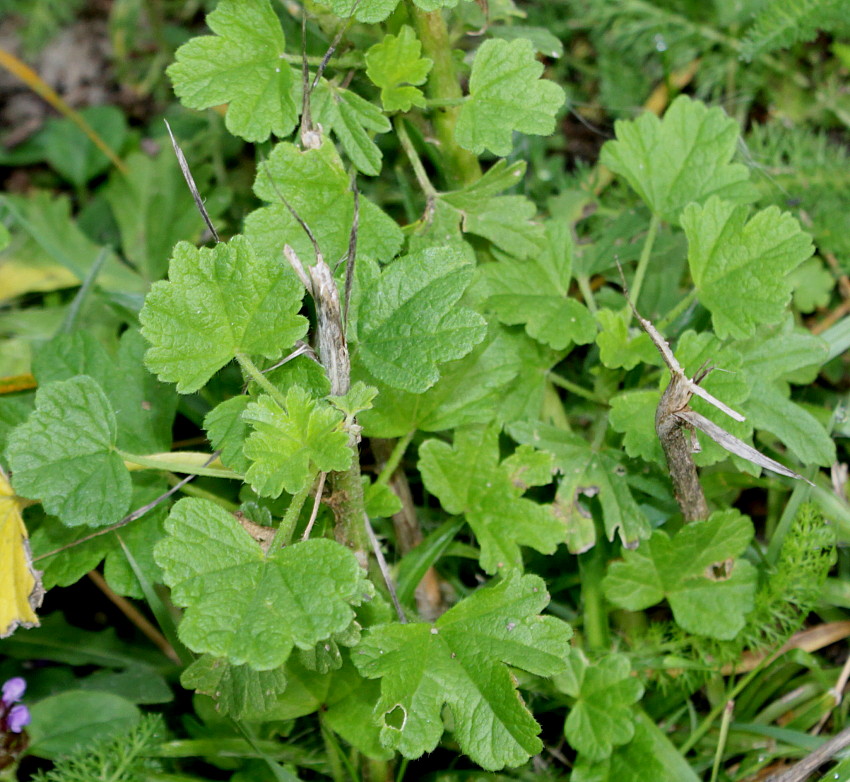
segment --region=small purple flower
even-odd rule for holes
[[[6,681],[2,687],[2,702],[8,705],[15,703],[21,699],[26,689],[26,681],[21,677],[15,677]]]
[[[6,719],[9,731],[13,733],[21,733],[25,727],[31,722],[31,716],[27,707],[19,704],[12,707],[9,712]]]

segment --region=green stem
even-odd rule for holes
[[[697,290],[694,288],[684,297],[656,324],[656,328],[661,331],[675,321],[695,300],[697,296]]]
[[[653,214],[649,226],[630,292],[631,304],[638,309],[638,302],[643,283],[649,263],[653,247],[661,221],[659,215]],[[627,306],[626,309],[628,319],[627,324],[631,321],[632,313],[631,308]]]
[[[204,462],[210,459],[210,454],[187,453],[185,460],[180,460],[181,452],[173,452],[165,454],[149,455],[138,455],[126,452],[116,448],[115,453],[121,457],[126,463],[149,469],[154,469],[185,474],[234,479],[239,479],[243,477],[232,470],[225,468],[206,467],[194,463],[199,457],[204,457]]]
[[[606,570],[606,553],[602,531],[597,528],[597,543],[588,553],[579,555],[579,564],[581,579],[581,591],[584,622],[583,626],[588,649],[594,651],[608,650],[610,642],[607,611],[601,585]]]
[[[723,717],[721,724],[720,734],[714,760],[710,782],[717,782],[724,751],[727,743],[730,726],[734,709],[734,701],[729,700],[725,703]]]
[[[462,98],[426,99],[426,108],[432,109],[449,107],[460,106],[466,101],[466,98]]]
[[[309,481],[306,486],[292,497],[290,504],[275,534],[270,551],[274,551],[289,544],[302,509],[308,496],[313,482]]]
[[[412,0],[408,0],[408,10],[415,23],[425,56],[432,60],[433,64],[426,87],[427,98],[436,101],[449,101],[462,100],[463,96],[456,69],[453,50],[442,11],[426,12],[417,7]],[[434,110],[433,121],[435,134],[439,142],[448,187],[455,188],[474,182],[481,177],[481,170],[477,157],[467,150],[461,148],[455,141],[455,130],[460,108],[456,105],[448,105]]]
[[[418,183],[430,205],[437,196],[437,192],[429,179],[419,156],[408,134],[402,118],[397,116],[394,120],[394,125],[398,139],[410,163],[416,177]]]
[[[586,306],[590,311],[594,316],[598,310],[590,284],[589,278],[585,275],[576,275],[575,278],[578,285]]]
[[[204,489],[192,483],[186,483],[180,488],[180,492],[188,496],[206,499],[215,503],[230,512],[234,512],[239,509],[239,505],[229,501],[212,492]],[[179,481],[175,476],[167,476],[166,481],[172,486],[176,485]]]
[[[245,373],[275,400],[283,410],[286,410],[286,405],[285,398],[279,389],[272,384],[268,379],[251,360],[246,354],[237,353],[235,357],[238,362]]]
[[[347,471],[331,473],[329,477],[334,498],[335,526],[335,539],[340,543],[352,549],[358,557],[365,570],[368,566],[368,553],[371,548],[369,538],[364,524],[365,506],[359,459],[356,453],[351,466]]]
[[[405,452],[413,437],[415,430],[411,430],[397,441],[378,477],[375,482],[376,485],[385,485],[389,480],[397,468]]]
[[[594,393],[563,377],[557,374],[553,371],[549,371],[547,374],[548,379],[555,385],[560,387],[568,391],[573,394],[599,404],[607,404],[603,400]]]

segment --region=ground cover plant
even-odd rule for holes
[[[104,13],[121,92],[107,105],[75,109],[23,61],[96,6],[35,4],[18,55],[0,50],[0,63],[61,113],[0,151],[7,189],[0,197],[0,682],[0,778],[49,780],[552,779],[592,782],[850,778],[846,705],[850,520],[844,447],[850,312],[846,131],[850,30],[836,1],[738,2],[363,0],[293,3],[264,0],[221,0],[205,3],[114,2]],[[11,22],[32,11],[10,1],[0,6]]]

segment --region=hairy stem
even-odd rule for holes
[[[285,398],[278,388],[271,383],[247,355],[238,353],[235,357],[240,366],[249,378],[255,382],[278,403],[283,410],[286,410]]]
[[[648,266],[654,244],[660,224],[660,218],[653,213],[638,263],[634,279],[632,283],[630,295],[631,303],[628,308],[628,316],[631,320],[632,312],[632,306],[637,307],[641,290]]]
[[[434,62],[426,87],[427,98],[441,102],[452,102],[463,97],[456,69],[447,27],[441,11],[425,12],[408,0],[408,9],[415,23],[423,48],[423,54]],[[436,136],[439,142],[447,184],[453,188],[474,182],[481,177],[481,169],[477,157],[470,152],[461,148],[455,141],[455,129],[460,108],[456,105],[446,105],[433,111],[433,123]]]
[[[276,532],[272,542],[271,550],[274,551],[290,543],[296,525],[302,509],[312,486],[312,482],[309,482],[304,488],[292,497],[290,504]]]
[[[606,570],[607,560],[606,548],[601,530],[597,529],[597,543],[589,552],[579,555],[579,565],[581,577],[581,592],[584,620],[584,631],[588,650],[608,650],[610,643],[607,611],[601,585]]]

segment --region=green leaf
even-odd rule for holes
[[[169,144],[154,157],[139,153],[132,154],[126,159],[127,173],[114,171],[103,192],[118,225],[123,253],[141,272],[147,281],[153,282],[165,276],[173,247],[178,241],[185,240],[193,243],[199,239],[205,226],[183,177],[177,160]],[[211,168],[207,166],[193,166],[193,176],[200,191],[205,196],[204,205],[213,221],[223,211],[229,200],[229,192],[224,188],[211,186]]]
[[[318,472],[340,471],[349,468],[353,453],[348,445],[349,433],[342,428],[343,414],[326,403],[320,403],[298,387],[292,387],[285,396],[286,410],[265,394],[248,405],[242,417],[253,430],[245,442],[243,450],[246,457],[253,462],[246,473],[246,479],[260,496],[278,497],[284,490],[293,495],[302,490]]]
[[[216,658],[205,653],[185,669],[179,679],[183,687],[196,690],[215,699],[217,711],[238,720],[260,720],[266,717],[266,713],[274,707],[280,695],[286,689],[287,681],[284,669],[280,667],[266,671],[257,671],[246,665],[233,665],[223,658]]]
[[[441,379],[424,393],[417,394],[381,386],[377,405],[360,416],[358,421],[367,436],[384,437],[400,437],[413,430],[436,432],[471,424],[491,422],[494,418],[506,384],[516,377],[520,368],[517,342],[498,325],[493,325],[487,338],[461,359],[441,365]]]
[[[399,32],[398,36],[386,35],[382,42],[371,47],[366,53],[366,74],[373,83],[381,89],[381,100],[385,111],[390,112],[398,111],[407,112],[414,106],[424,108],[426,104],[423,93],[415,86],[424,84],[433,64],[432,60],[421,57],[421,45],[412,28],[404,24]]]
[[[547,228],[547,242],[544,251],[527,262],[503,257],[496,263],[484,265],[481,272],[490,294],[485,303],[485,307],[494,311],[501,322],[510,325],[523,324],[529,336],[558,350],[564,350],[573,344],[588,344],[596,337],[596,325],[592,316],[585,306],[568,295],[572,263],[572,241],[567,223],[550,222]]]
[[[338,16],[348,18],[353,15],[358,21],[366,23],[374,23],[383,21],[393,12],[398,4],[399,0],[362,0],[358,2],[354,0],[327,0],[327,3]]]
[[[176,382],[178,393],[189,393],[202,387],[216,372],[241,353],[276,359],[307,331],[307,320],[298,313],[304,291],[292,270],[270,255],[255,252],[243,236],[235,236],[228,244],[221,243],[210,249],[198,249],[183,241],[175,247],[167,281],[159,281],[152,286],[140,315],[143,335],[152,345],[146,356],[146,365],[164,381]]]
[[[40,387],[36,394],[36,408],[28,420],[13,431],[9,438],[7,453],[16,492],[22,496],[41,500],[46,512],[58,516],[66,526],[88,525],[103,526],[119,521],[127,511],[131,495],[131,480],[122,458],[115,452],[117,425],[114,413],[105,394],[96,381],[86,375]]]
[[[358,342],[351,360],[361,362],[375,378],[393,387],[416,393],[424,392],[440,379],[438,364],[463,357],[486,336],[486,324],[481,316],[469,308],[456,305],[471,281],[474,270],[458,250],[448,248],[426,250],[402,257],[390,264],[363,294],[358,309]]]
[[[252,398],[246,395],[241,395],[224,401],[211,410],[204,419],[204,427],[214,450],[221,450],[221,460],[224,465],[242,474],[250,468],[250,460],[243,454],[243,447],[250,430],[243,416]]]
[[[379,390],[360,381],[355,381],[347,393],[341,396],[330,396],[327,401],[334,407],[343,412],[347,419],[353,419],[362,412],[372,409],[374,400]]]
[[[568,658],[567,670],[554,679],[557,688],[576,699],[567,717],[565,725],[565,734],[571,746],[588,759],[598,761],[610,756],[614,747],[630,743],[635,733],[633,704],[640,700],[644,691],[641,682],[632,676],[631,666],[627,657],[621,654],[611,654],[591,664],[580,649],[573,648]]]
[[[327,262],[333,266],[347,254],[354,211],[354,199],[349,176],[333,144],[325,140],[320,148],[302,151],[291,143],[277,144],[259,171],[253,188],[257,196],[270,204],[249,214],[245,222],[245,232],[258,254],[278,259],[285,244],[291,245],[304,264],[313,264],[315,257],[313,247],[306,234],[280,199],[280,193],[311,229]],[[361,194],[357,251],[359,261],[366,257],[385,261],[395,256],[401,246],[403,237],[399,225],[367,198]]]
[[[383,745],[400,751],[405,757],[414,758],[435,748],[443,733],[442,708],[447,703],[454,718],[453,733],[463,752],[488,771],[521,764],[543,748],[537,736],[540,728],[518,696],[507,664],[540,676],[550,676],[563,670],[571,632],[569,626],[553,617],[538,616],[549,600],[542,578],[529,575],[514,577],[474,593],[440,617],[433,625],[423,623],[382,625],[370,629],[364,641],[352,652],[352,659],[366,678],[381,678],[381,698],[375,709]]]
[[[39,139],[44,149],[45,158],[60,175],[78,188],[83,188],[90,180],[109,169],[113,162],[100,150],[73,120],[64,118],[49,120]],[[127,136],[127,123],[123,112],[114,105],[84,107],[79,113],[88,124],[111,150],[120,153]]]
[[[757,575],[753,565],[740,557],[753,538],[752,522],[735,509],[714,512],[706,521],[692,523],[684,527],[672,538],[662,530],[656,528],[651,538],[635,551],[625,551],[623,560],[612,564],[603,582],[603,589],[607,599],[619,607],[629,610],[642,610],[666,598],[680,627],[692,634],[720,639],[733,639],[744,626],[744,617],[753,607]]]
[[[616,747],[610,759],[600,762],[579,756],[573,770],[570,782],[645,782],[650,779],[654,782],[699,782],[699,778],[686,760],[651,718],[641,710],[635,710],[635,735],[632,741],[621,747]]]
[[[832,274],[828,271],[816,256],[807,260],[793,272],[789,274],[789,281],[793,287],[793,296],[794,306],[799,312],[807,314],[828,306],[831,294],[836,285]]]
[[[538,255],[545,244],[542,224],[534,221],[538,209],[533,202],[521,195],[501,196],[497,194],[515,186],[521,181],[526,169],[525,161],[518,161],[510,165],[504,160],[499,160],[476,182],[459,190],[437,195],[436,209],[450,207],[464,232],[483,237],[504,251],[521,259]],[[441,218],[437,215],[431,219]]]
[[[634,121],[618,120],[615,124],[616,139],[603,145],[600,161],[615,173],[622,175],[654,213],[668,222],[677,222],[682,209],[691,202],[702,203],[713,195],[735,202],[750,202],[757,196],[749,181],[749,171],[744,165],[730,162],[735,152],[739,131],[739,126],[718,107],[709,109],[702,103],[680,95],[674,100],[662,119],[647,111]]]
[[[562,486],[568,485],[570,498],[576,492],[589,493],[598,497],[602,510],[603,521],[608,539],[612,540],[617,533],[625,547],[632,548],[651,534],[649,521],[634,499],[625,478],[627,472],[621,463],[622,456],[612,449],[596,450],[579,435],[542,423],[520,422],[508,425],[509,434],[517,441],[551,453],[554,457],[556,465],[564,475]],[[563,510],[556,505],[552,512]]]
[[[540,80],[544,67],[536,58],[533,45],[527,39],[521,38],[511,42],[495,39],[486,40],[478,49],[473,62],[469,85],[469,99],[461,106],[456,127],[456,140],[464,148],[480,155],[486,148],[498,156],[507,156],[512,150],[512,131],[548,136],[555,130],[555,115],[564,102],[565,96],[563,89],[552,81]]]
[[[265,141],[272,132],[279,137],[290,135],[299,116],[294,93],[296,83],[293,72],[285,60],[285,38],[278,19],[268,0],[223,0],[207,18],[207,25],[217,35],[192,38],[177,50],[174,63],[167,70],[176,94],[187,108],[202,109],[227,103],[226,126],[231,133],[252,142]]]
[[[821,423],[803,408],[789,399],[789,392],[787,384],[766,382],[760,379],[754,383],[752,394],[743,409],[755,427],[773,433],[792,451],[802,464],[816,464],[822,466],[829,466],[835,463],[836,457],[835,444]]]
[[[743,354],[743,365],[752,376],[764,381],[783,380],[798,384],[813,382],[821,367],[829,359],[829,346],[824,338],[811,334],[808,330],[796,326],[793,317],[790,313],[779,327],[759,329],[753,337],[744,342],[736,343],[736,348]]]
[[[402,507],[401,500],[390,487],[384,484],[370,483],[366,476],[362,476],[364,487],[364,499],[367,515],[371,518],[387,518],[401,511]]]
[[[600,350],[600,359],[604,366],[613,369],[623,368],[629,370],[641,363],[659,366],[663,364],[663,360],[647,334],[642,329],[628,328],[629,315],[622,311],[617,312],[607,309],[602,309],[596,312],[596,318],[601,328],[596,340]]]
[[[80,690],[70,690],[41,699],[30,708],[32,721],[28,729],[30,739],[29,754],[50,759],[56,759],[71,752],[81,746],[89,746],[95,741],[128,731],[140,721],[141,713],[133,703],[117,695],[104,692],[91,692]]]
[[[117,357],[112,357],[98,340],[89,332],[79,331],[59,334],[36,349],[33,357],[32,370],[40,386],[81,375],[87,375],[96,381],[105,393],[115,414],[118,430],[117,446],[124,451],[140,454],[170,451],[172,441],[172,427],[177,405],[177,398],[173,388],[160,382],[145,369],[143,362],[146,345],[138,330],[129,329],[121,336]]]
[[[487,573],[504,572],[522,569],[521,545],[529,546],[543,553],[551,554],[564,539],[564,527],[549,508],[521,497],[527,486],[514,482],[516,462],[499,462],[498,431],[495,427],[476,427],[456,431],[453,447],[439,440],[427,440],[420,448],[419,468],[427,488],[438,497],[444,509],[451,514],[464,514],[480,545],[480,565]]]
[[[155,548],[155,557],[163,572],[175,603],[187,609],[178,630],[181,640],[194,651],[228,659],[234,665],[246,664],[258,671],[274,670],[286,661],[294,646],[304,650],[348,628],[354,618],[353,607],[370,598],[373,591],[353,553],[341,545],[326,539],[307,540],[266,554],[232,515],[208,500],[185,498],[176,503],[165,524],[168,534]]]
[[[682,224],[689,242],[688,261],[700,301],[711,313],[714,330],[720,338],[750,336],[758,325],[774,323],[780,320],[791,297],[792,287],[787,275],[812,255],[813,249],[810,236],[801,230],[798,222],[789,213],[783,213],[775,206],[762,210],[747,221],[747,208],[711,197],[702,207],[695,204],[689,205],[682,214]]]
[[[368,131],[384,133],[391,129],[391,124],[378,107],[351,91],[346,90],[322,79],[311,97],[314,120],[321,124],[323,128],[334,132],[346,153],[359,171],[371,176],[379,175],[381,169],[382,153],[370,136]]]

